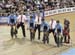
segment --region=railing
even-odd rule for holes
[[[44,12],[45,16],[47,16],[59,14],[69,12],[75,12],[75,7],[70,7],[72,8],[66,8],[53,10],[46,11]],[[7,23],[8,19],[8,17],[0,17],[0,24],[3,23]],[[36,12],[35,10],[34,12]],[[8,14],[7,12],[6,14]]]
[[[70,12],[74,12],[75,11],[75,7],[70,7],[72,8],[64,8],[60,9],[50,10],[44,11],[45,16],[53,15],[63,13]],[[6,16],[10,13],[2,13],[4,14],[0,13],[0,15]],[[37,12],[35,11],[29,11],[32,12]],[[28,12],[23,12],[26,13]]]
[[[53,10],[45,11],[45,16],[48,16],[57,14],[69,12],[75,12],[75,7],[70,7],[72,8],[68,8],[58,9]]]

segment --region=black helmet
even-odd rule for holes
[[[58,21],[57,19],[56,23],[60,23],[59,19]]]
[[[33,18],[32,14],[30,17],[31,18]]]

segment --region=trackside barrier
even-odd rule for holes
[[[75,12],[75,7],[70,7],[72,8],[68,8],[58,9],[46,11],[45,11],[44,15],[45,13],[45,16],[48,16],[58,14],[69,12]],[[0,24],[7,23],[8,21],[8,17],[0,17]]]
[[[45,16],[48,16],[57,14],[69,12],[74,12],[75,11],[75,7],[71,7],[73,8],[69,8],[57,9],[53,10],[45,11]]]
[[[7,24],[8,20],[8,17],[0,17],[0,24]]]

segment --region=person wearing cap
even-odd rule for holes
[[[64,38],[64,43],[70,43],[70,33],[69,35],[70,30],[69,25],[70,27],[70,21],[66,19],[64,19],[64,28],[63,32]]]
[[[24,16],[23,11],[20,11],[20,13],[17,18],[17,26],[16,24],[18,30],[20,26],[22,29],[23,37],[26,37],[25,27],[25,23],[27,19],[25,15]]]
[[[17,37],[15,30],[16,32],[16,26],[17,16],[15,14],[13,9],[12,8],[10,15],[8,17],[8,25],[10,25],[11,29],[10,30],[12,31],[10,31],[12,39],[15,34],[15,37]]]

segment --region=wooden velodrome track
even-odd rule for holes
[[[71,30],[70,34],[71,38],[71,43],[69,44],[65,44],[61,47],[58,48],[58,46],[57,48],[55,42],[54,44],[54,39],[52,34],[50,34],[49,39],[50,37],[50,41],[49,45],[47,44],[43,44],[42,41],[42,32],[41,35],[41,40],[39,40],[41,41],[37,40],[37,32],[36,34],[36,38],[32,43],[30,40],[29,34],[30,35],[28,30],[27,29],[26,34],[27,36],[25,40],[23,37],[21,31],[21,29],[19,29],[18,37],[16,40],[14,37],[13,41],[10,36],[10,32],[9,34],[10,30],[10,27],[8,26],[0,26],[0,55],[61,55],[62,52],[65,52],[69,50],[67,49],[74,48],[75,48],[75,12],[70,12],[72,13],[68,13],[60,14],[52,16],[46,17],[47,22],[48,20],[49,22],[50,18],[54,18],[56,20],[61,20],[59,21],[63,24],[64,19],[65,17],[70,20],[71,24],[70,25],[70,32]]]

